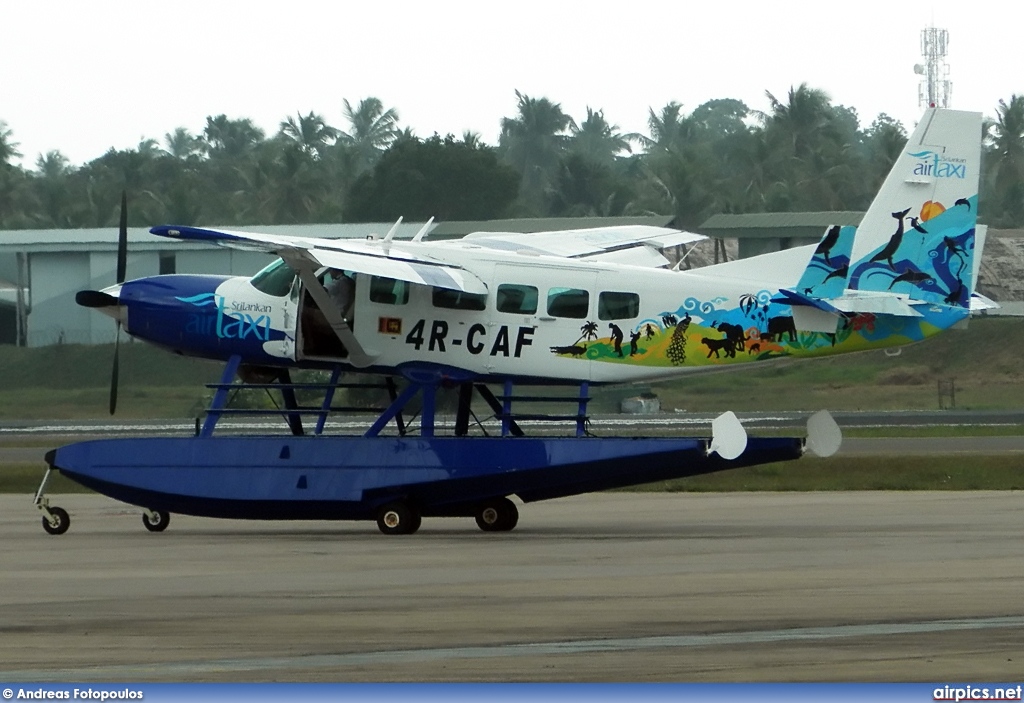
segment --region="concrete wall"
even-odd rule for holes
[[[91,277],[90,254],[85,252],[33,254],[30,259],[31,301],[31,311],[28,317],[28,346],[41,346],[58,343],[91,343],[91,325],[87,310],[74,304],[74,291],[88,287]]]
[[[764,237],[739,238],[739,259],[747,258],[770,252],[774,252],[805,245],[818,243],[820,238],[810,238],[788,237],[784,238]]]

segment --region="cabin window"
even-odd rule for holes
[[[632,319],[639,317],[639,294],[624,292],[602,292],[599,294],[598,315],[599,320],[609,320]]]
[[[408,303],[409,297],[409,285],[406,281],[376,276],[371,276],[369,295],[371,302],[394,305],[404,305]]]
[[[432,302],[434,307],[460,310],[483,311],[486,307],[487,294],[472,294],[456,290],[434,287],[432,291]]]
[[[292,287],[296,274],[282,259],[278,259],[257,273],[251,280],[253,287],[266,294],[277,297],[287,296]]]
[[[531,315],[536,313],[538,304],[538,290],[535,286],[512,284],[500,284],[497,290],[496,297],[496,307],[499,312],[515,314]]]
[[[589,305],[589,292],[581,289],[560,287],[549,289],[547,300],[547,311],[550,316],[567,318],[582,319],[588,317]]]

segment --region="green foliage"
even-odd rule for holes
[[[433,216],[440,220],[483,220],[503,217],[509,205],[516,197],[519,178],[513,169],[501,163],[491,149],[459,141],[450,135],[443,139],[436,136],[423,141],[414,138],[402,140],[386,151],[372,171],[359,178],[353,186],[345,212],[348,221],[389,221],[401,216],[411,219],[426,219]]]
[[[589,107],[579,124],[553,100],[517,93],[516,115],[500,119],[501,133],[493,154],[516,175],[519,190],[511,189],[478,135],[421,140],[400,125],[397,111],[373,97],[342,105],[347,125],[335,128],[321,114],[297,112],[280,121],[278,133],[269,137],[249,119],[210,115],[200,135],[179,127],[163,136],[163,146],[146,138],[134,149],[112,150],[77,168],[56,150],[38,157],[35,171],[11,164],[20,154],[13,129],[0,119],[0,229],[113,226],[121,189],[129,189],[133,227],[164,223],[223,225],[334,222],[347,218],[382,220],[405,218],[475,219],[479,218],[672,214],[679,226],[695,228],[715,213],[865,209],[907,141],[905,128],[883,113],[863,128],[855,108],[833,104],[826,93],[802,83],[780,98],[768,93],[768,111],[751,111],[741,100],[713,99],[688,112],[678,101],[649,109],[648,134],[623,134],[601,109]],[[996,105],[996,118],[986,123],[981,211],[987,223],[1003,227],[1024,226],[1024,96],[1014,95]]]
[[[1001,454],[990,456],[971,454],[968,461],[965,457],[933,455],[892,457],[868,457],[838,456],[826,459],[807,457],[798,460],[729,470],[711,474],[650,484],[639,490],[666,492],[771,491],[925,490],[1024,490],[1024,463],[1019,456]]]

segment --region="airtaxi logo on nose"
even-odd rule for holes
[[[908,155],[918,160],[913,169],[913,175],[928,176],[939,178],[957,178],[962,179],[966,178],[966,159],[949,158],[930,150],[926,150]]]
[[[268,341],[270,336],[270,316],[264,313],[255,318],[250,312],[270,312],[270,306],[234,302],[230,311],[225,308],[225,298],[213,293],[205,293],[189,297],[176,297],[179,301],[188,303],[201,308],[211,308],[208,312],[191,314],[186,324],[186,332],[198,334],[213,334],[222,339],[245,339],[252,337],[260,341]]]

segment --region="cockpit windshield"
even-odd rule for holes
[[[253,287],[266,294],[277,297],[283,297],[288,295],[292,287],[296,274],[283,260],[279,258],[258,272],[251,280]]]

